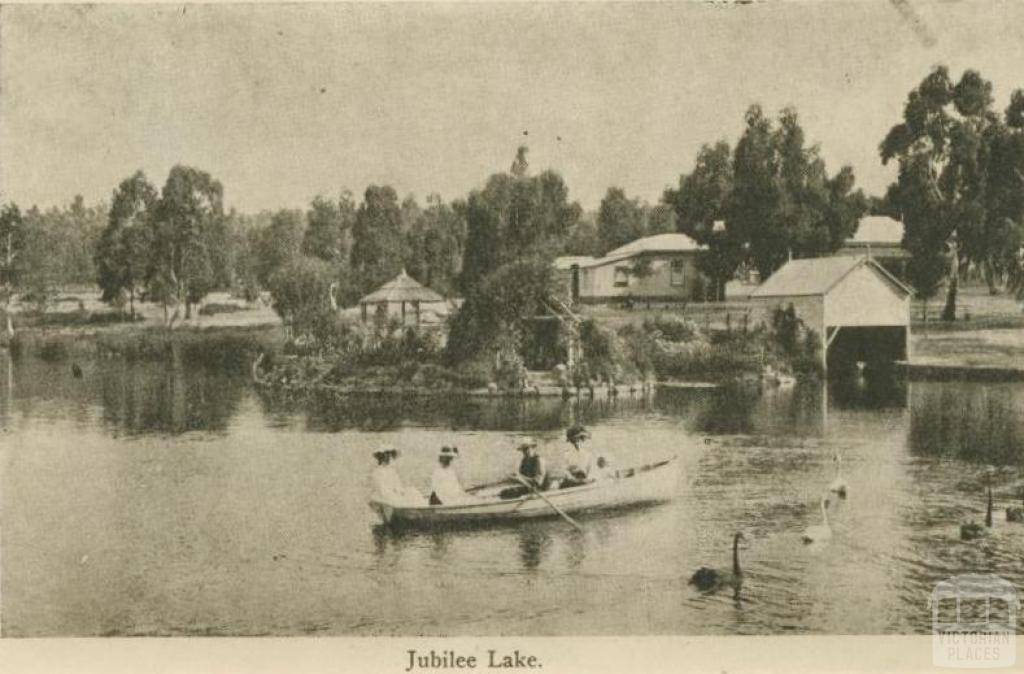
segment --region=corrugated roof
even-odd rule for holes
[[[418,301],[423,302],[445,302],[444,297],[419,283],[407,274],[404,268],[398,276],[361,299],[359,303],[404,302]]]
[[[632,256],[640,253],[657,252],[686,252],[699,250],[700,246],[692,239],[683,233],[665,233],[638,239],[607,253],[605,258],[618,258]]]
[[[902,223],[888,216],[866,216],[859,221],[856,233],[848,239],[846,243],[867,244],[901,244],[903,238],[904,228]]]
[[[897,290],[909,295],[911,291],[873,260],[864,257],[839,256],[835,257],[809,258],[789,261],[778,270],[750,295],[750,297],[807,296],[824,295],[848,274],[861,265],[869,265]]]

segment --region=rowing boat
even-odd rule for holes
[[[616,470],[603,479],[576,486],[542,492],[546,499],[566,513],[575,513],[668,501],[675,495],[678,478],[678,459],[674,457],[658,462]],[[371,500],[369,505],[384,524],[405,524],[425,526],[464,524],[485,521],[511,521],[533,518],[559,516],[553,507],[535,494],[508,499],[500,499],[499,492],[513,483],[506,482],[470,490],[472,501],[451,505],[397,505]]]

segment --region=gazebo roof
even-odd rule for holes
[[[413,302],[417,301],[422,303],[439,302],[445,302],[444,297],[419,283],[407,274],[404,268],[399,275],[376,290],[360,299],[360,304]]]

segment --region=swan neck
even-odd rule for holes
[[[821,503],[821,508],[823,519],[824,524],[826,527],[829,526],[828,518],[827,514],[827,510],[824,499]]]
[[[739,561],[738,550],[739,536],[734,536],[733,553],[733,574],[737,576],[741,575],[741,571]]]
[[[992,491],[990,486],[988,489],[987,507],[986,510],[986,517],[985,522],[987,527],[992,527],[992,509],[993,505],[992,500]]]

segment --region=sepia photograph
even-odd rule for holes
[[[75,638],[83,647],[234,644],[240,649],[321,636],[374,653],[371,660],[333,663],[325,672],[601,671],[600,645],[619,638],[664,637],[667,654],[685,638],[708,638],[707,671],[724,671],[729,649],[773,648],[755,671],[792,671],[791,643],[829,660],[828,638],[854,636],[831,664],[854,672],[868,637],[912,637],[902,655],[923,668],[1014,667],[1024,565],[1024,3],[904,0],[834,2],[3,4],[0,8],[0,652]],[[641,671],[680,671],[680,660],[648,647]],[[169,672],[204,670],[149,655]]]

